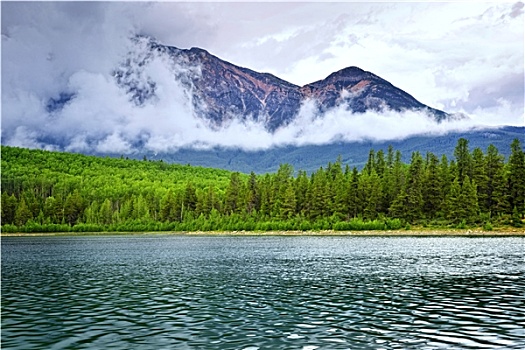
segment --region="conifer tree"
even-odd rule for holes
[[[294,185],[295,190],[296,204],[296,212],[303,215],[306,207],[307,196],[309,184],[309,180],[305,171],[299,171]]]
[[[26,203],[25,199],[22,197],[19,202],[15,213],[15,217],[14,220],[16,225],[21,226],[25,225],[27,222],[33,218],[33,216]]]
[[[486,209],[489,213],[496,214],[500,214],[506,212],[508,201],[506,197],[506,188],[504,172],[504,157],[500,155],[497,148],[492,144],[488,146],[485,165],[486,166],[485,173],[487,177],[486,194],[486,202],[482,207]]]
[[[250,213],[259,211],[260,207],[260,194],[259,187],[257,182],[257,178],[254,172],[252,171],[249,178],[248,183],[247,195],[248,197],[246,201],[247,205],[247,212]]]
[[[509,198],[509,203],[511,208],[515,207],[520,217],[523,217],[525,209],[525,155],[522,149],[520,141],[518,139],[514,139],[511,145],[511,153],[508,164],[508,176]]]
[[[183,204],[187,211],[195,211],[197,204],[197,199],[196,190],[192,182],[190,180],[186,185],[184,193]]]
[[[488,191],[487,186],[488,182],[488,178],[486,172],[486,160],[482,150],[479,148],[474,148],[472,155],[472,182],[476,183],[476,188],[478,200],[478,207],[485,212],[488,212],[487,201]]]
[[[408,221],[412,222],[421,216],[423,205],[422,185],[423,167],[423,160],[419,152],[413,152],[410,166],[408,170],[408,175],[405,190],[406,196],[405,217]]]
[[[466,216],[465,209],[462,202],[464,202],[461,187],[457,178],[455,178],[450,187],[449,192],[446,198],[445,209],[446,207],[446,218],[450,221],[454,223],[458,223]]]
[[[456,171],[457,171],[456,175],[460,185],[463,183],[465,176],[471,177],[472,173],[472,161],[470,152],[468,147],[469,141],[463,138],[460,138],[457,143],[456,147],[454,151],[454,155],[456,159],[457,168]]]
[[[356,167],[353,167],[348,190],[348,201],[347,199],[348,207],[347,211],[349,217],[354,218],[358,216],[361,211],[362,205],[359,196],[359,183],[360,175]]]
[[[66,219],[69,224],[72,225],[76,224],[79,219],[84,211],[84,203],[82,198],[78,190],[75,190],[73,193],[68,195],[65,202],[64,207]]]
[[[479,211],[476,184],[470,181],[470,177],[466,176],[463,183],[462,188],[462,202],[458,204],[463,207],[464,216],[460,218],[465,220],[469,223],[473,223],[477,220]]]
[[[238,213],[241,211],[240,203],[241,201],[240,199],[242,191],[242,182],[240,178],[240,172],[233,172],[230,178],[230,182],[226,190],[225,198],[224,207],[225,214]]]
[[[287,185],[285,187],[284,194],[282,200],[282,204],[280,207],[280,211],[279,215],[281,220],[286,220],[291,218],[295,215],[296,203],[295,194],[292,183],[292,180],[289,180]]]
[[[443,188],[443,184],[439,172],[439,161],[436,155],[432,153],[428,153],[427,156],[428,161],[427,162],[422,189],[423,199],[424,204],[423,207],[423,212],[427,218],[435,218],[437,214],[441,209],[444,196],[442,192]]]
[[[163,222],[170,222],[177,221],[181,218],[178,214],[178,210],[175,197],[171,189],[167,191],[167,192],[163,198],[161,204],[160,213],[160,217]]]
[[[12,224],[14,223],[17,204],[16,196],[12,195],[8,195],[7,192],[2,192],[1,199],[1,220],[2,224]]]
[[[107,225],[112,223],[113,217],[113,213],[111,201],[110,201],[107,197],[101,205],[100,204],[99,213],[100,223],[103,224]]]

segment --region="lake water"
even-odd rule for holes
[[[252,237],[148,235],[124,236],[42,237],[3,237],[1,259],[2,349],[349,349],[399,349],[472,348],[525,349],[525,239],[521,237],[487,238],[443,237]]]

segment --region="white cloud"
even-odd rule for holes
[[[522,3],[287,3],[122,3],[2,2],[2,143],[35,148],[65,146],[65,150],[128,153],[140,146],[158,152],[188,146],[204,148],[214,146],[260,149],[285,144],[320,144],[338,140],[386,139],[401,138],[428,131],[440,133],[483,125],[524,125],[523,102],[523,7]],[[261,124],[253,121],[234,121],[220,130],[214,130],[204,121],[194,117],[191,89],[174,78],[183,67],[170,65],[161,55],[153,59],[143,73],[156,82],[156,98],[139,107],[129,100],[129,95],[116,84],[112,72],[133,48],[126,39],[134,32],[154,35],[167,44],[184,48],[201,47],[235,64],[271,73],[297,84],[305,84],[325,77],[334,71],[354,65],[377,74],[413,95],[423,103],[452,112],[460,112],[470,115],[471,119],[438,124],[417,113],[351,114],[341,109],[331,110],[321,120],[312,111],[313,100],[305,103],[297,120],[273,134],[267,132]],[[47,101],[65,92],[75,95],[61,110],[50,112],[46,110]]]

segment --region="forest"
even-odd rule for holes
[[[416,227],[449,228],[479,227],[489,231],[495,227],[508,226],[522,227],[525,210],[525,154],[519,139],[513,140],[508,161],[492,144],[484,151],[478,148],[470,150],[467,138],[457,140],[453,159],[429,153],[412,152],[410,164],[402,163],[402,154],[390,146],[386,152],[370,150],[365,166],[361,170],[343,165],[340,158],[309,174],[282,163],[277,172],[257,175],[154,161],[103,157],[1,146],[1,216],[2,232],[202,231],[349,230],[386,230],[409,229]]]

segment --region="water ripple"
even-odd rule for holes
[[[320,237],[185,237],[156,235],[146,237],[2,238],[2,349],[75,349],[98,348],[126,349],[193,348],[248,349],[287,348],[308,349],[367,349],[372,348],[403,349],[520,349],[525,347],[525,269],[522,256],[524,240],[520,238],[396,238]]]

